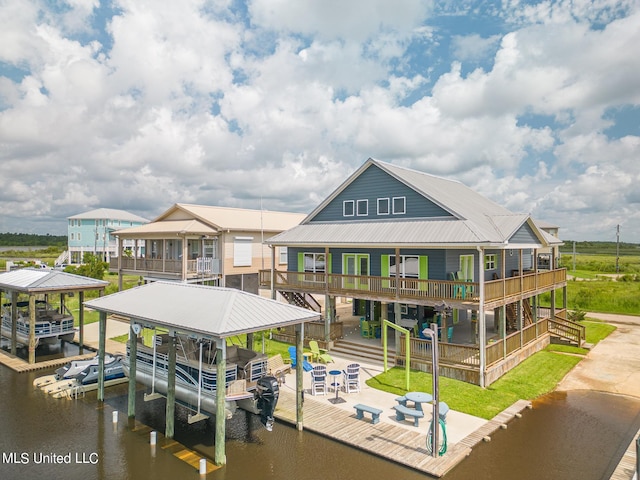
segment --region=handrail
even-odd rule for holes
[[[386,327],[388,326],[404,334],[405,338],[406,357],[405,366],[405,387],[408,392],[410,389],[410,335],[409,337],[410,330],[404,328],[389,321],[390,320],[383,319],[382,324],[383,352],[384,372],[386,373],[388,369],[387,338],[387,331]]]

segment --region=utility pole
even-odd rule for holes
[[[616,235],[617,239],[616,244],[616,274],[620,273],[619,272],[619,247],[620,229],[620,225],[618,224],[616,228]]]

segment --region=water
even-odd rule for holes
[[[127,384],[107,388],[104,408],[99,406],[94,391],[77,401],[52,399],[32,386],[32,379],[51,372],[44,371],[18,374],[0,365],[0,394],[2,409],[0,416],[0,479],[15,479],[200,479],[198,471],[161,448],[151,451],[148,430],[134,431],[126,420]],[[491,442],[479,445],[468,458],[443,478],[449,480],[478,479],[608,479],[640,425],[640,401],[618,396],[593,392],[573,392],[566,394],[554,393],[534,402],[534,407],[494,435]],[[240,411],[227,424],[227,466],[206,476],[216,480],[279,479],[289,478],[300,480],[332,479],[369,480],[381,478],[424,480],[427,476],[309,432],[300,432],[289,426],[277,422],[273,432],[266,432],[256,416]],[[186,410],[178,407],[175,440],[213,459],[215,430],[214,418],[188,426]],[[164,399],[144,403],[142,396],[144,389],[140,387],[137,397],[137,420],[160,432],[164,432]],[[38,454],[70,455],[70,463],[52,464],[36,464]],[[17,455],[26,454],[29,464],[10,464],[7,457],[12,451]],[[115,427],[112,420],[112,410],[118,410],[120,420]]]

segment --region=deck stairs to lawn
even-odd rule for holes
[[[506,305],[507,331],[512,332],[517,330],[517,306],[518,304],[514,302]],[[532,309],[530,304],[529,299],[523,299],[522,304],[522,315],[524,327],[531,325],[533,322],[533,316]]]
[[[383,348],[379,345],[359,343],[346,340],[338,340],[330,351],[330,355],[335,355],[344,358],[352,359],[356,361],[360,359],[367,362],[382,364],[384,360]],[[395,366],[395,349],[389,349],[388,361],[390,366]]]
[[[586,341],[585,326],[578,323],[558,316],[553,319],[549,319],[549,333],[559,341],[558,343],[563,343],[573,345],[580,347],[586,347]]]

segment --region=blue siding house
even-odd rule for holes
[[[485,386],[549,343],[550,336],[562,330],[574,332],[579,328],[566,320],[566,270],[557,268],[554,261],[543,271],[536,260],[539,252],[550,252],[555,260],[560,241],[539,227],[530,215],[512,212],[458,182],[372,159],[368,160],[296,226],[268,240],[270,246],[287,248],[288,271],[274,269],[261,271],[261,285],[299,303],[319,295],[325,298],[324,325],[321,341],[330,347],[340,339],[342,329],[334,317],[336,297],[353,298],[353,314],[361,317],[361,334],[375,342],[385,320],[404,328],[402,335],[411,335],[411,367],[430,371],[430,356],[422,330],[433,322],[438,323],[441,337],[440,362],[441,374]],[[549,291],[552,299],[550,308],[541,308],[538,296]],[[396,361],[401,365],[406,357],[403,342],[397,342]],[[564,309],[554,308],[557,290],[563,293]]]
[[[55,263],[62,264],[66,263],[77,264],[82,263],[84,254],[91,253],[100,256],[104,261],[109,262],[112,256],[117,256],[118,248],[115,236],[111,233],[122,228],[139,226],[148,223],[147,219],[123,210],[101,208],[68,217],[68,249]],[[134,245],[128,243],[122,247],[130,250]]]

